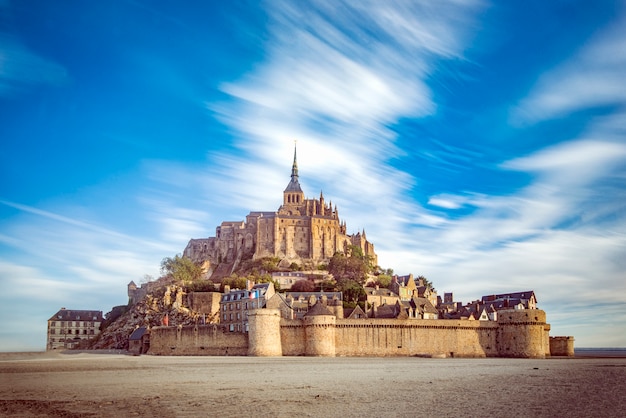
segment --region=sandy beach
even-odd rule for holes
[[[0,416],[32,417],[37,416],[83,417],[88,416],[156,416],[167,417],[210,416],[235,417],[249,415],[264,417],[351,416],[504,416],[555,417],[624,416],[626,408],[626,358],[556,358],[541,360],[491,358],[487,359],[372,358],[246,357],[183,357],[131,356],[120,354],[101,354],[25,353],[0,355]]]

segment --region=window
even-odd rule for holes
[[[55,329],[51,329],[50,332],[51,335],[54,335],[55,333]]]
[[[238,320],[241,319],[241,314],[239,313],[237,313],[237,318]]]
[[[57,326],[56,325],[56,324],[53,320],[51,323],[50,321],[50,326],[53,327]]]
[[[227,314],[224,313],[223,315],[223,319],[225,322],[227,318]]]

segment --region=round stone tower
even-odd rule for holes
[[[521,310],[504,310],[498,312],[498,324],[497,345],[499,356],[504,357],[537,358],[546,358],[546,352],[549,352],[549,347],[546,347],[545,328],[549,326],[546,322],[546,316],[545,311],[536,309],[523,309]]]
[[[282,350],[280,330],[280,320],[281,318],[279,309],[258,309],[249,311],[248,316],[249,325],[248,344],[248,356],[282,356]]]
[[[305,335],[305,355],[310,356],[316,356],[335,357],[335,331],[336,317],[322,303],[318,302],[310,309],[304,317]]]

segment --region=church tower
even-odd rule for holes
[[[298,206],[303,205],[304,201],[304,194],[299,183],[298,176],[297,157],[296,152],[296,148],[294,145],[294,158],[292,167],[291,180],[288,185],[284,192],[284,197],[283,206]]]

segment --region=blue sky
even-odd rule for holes
[[[157,276],[161,258],[181,253],[189,239],[212,236],[220,222],[243,220],[250,210],[277,210],[289,180],[294,143],[297,139],[300,182],[308,198],[323,194],[336,205],[351,234],[364,229],[376,247],[381,267],[428,277],[440,293],[453,291],[456,300],[467,302],[489,293],[534,290],[552,325],[551,335],[575,335],[577,346],[626,346],[626,31],[626,3],[601,1],[501,2],[475,1],[310,1],[169,2],[136,0],[109,2],[0,0],[0,278],[5,297],[0,305],[0,351],[45,349],[46,320],[61,307],[104,310],[127,302],[126,285],[147,275]]]

